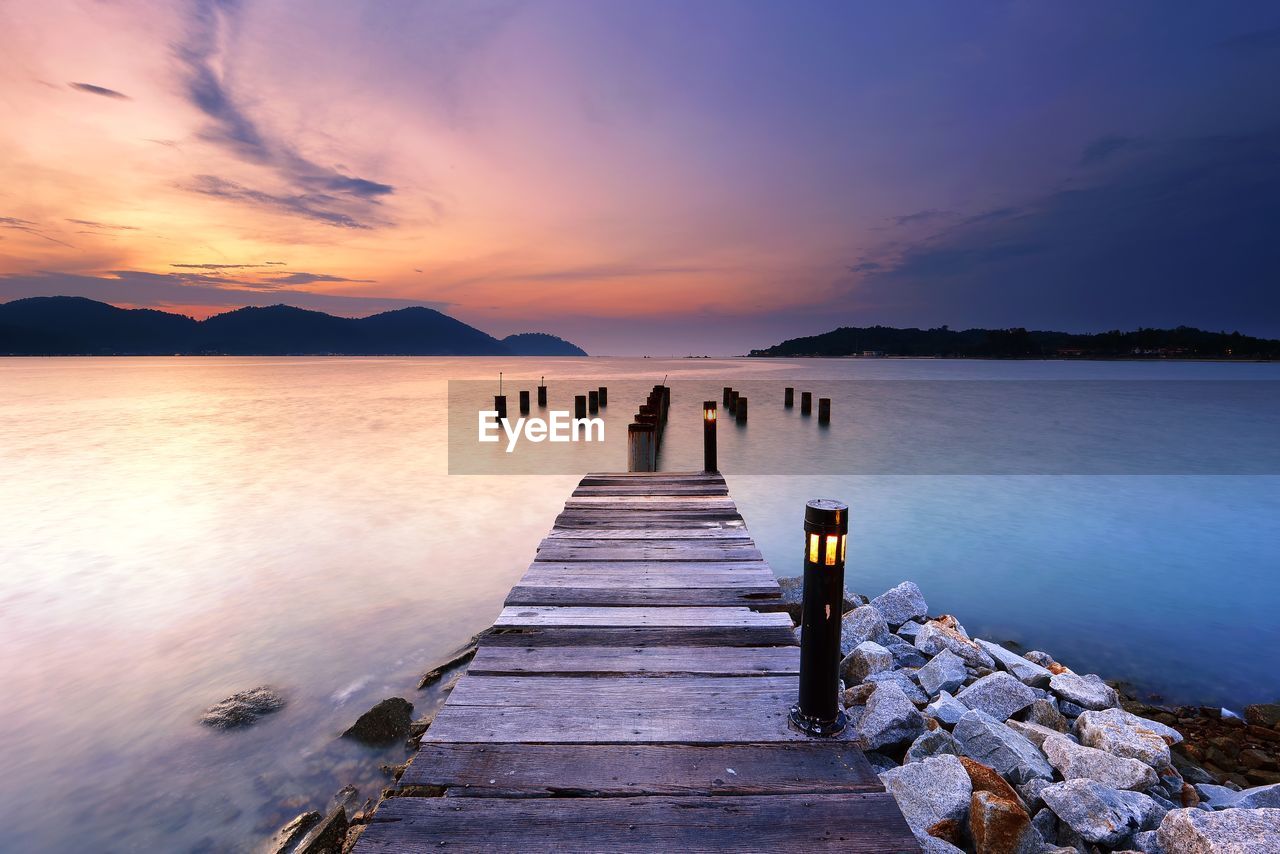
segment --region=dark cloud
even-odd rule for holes
[[[1080,164],[1086,166],[1096,165],[1104,161],[1117,152],[1131,145],[1133,141],[1129,138],[1117,135],[1105,135],[1095,140],[1084,149],[1081,157]]]
[[[1275,239],[1274,224],[1280,221],[1280,129],[1145,145],[1132,156],[1102,164],[1091,185],[1059,190],[1015,208],[988,211],[894,252],[883,268],[850,283],[861,300],[884,309],[880,322],[1085,329],[1181,324],[1270,335],[1280,334],[1280,291],[1274,284],[1280,265],[1280,242]]]
[[[218,270],[251,269],[260,268],[265,265],[257,264],[237,264],[215,263],[175,263],[169,265],[174,268],[185,269]]]
[[[78,91],[86,93],[119,100],[131,100],[130,96],[115,90],[93,84],[80,82],[69,82],[68,86]]]
[[[280,288],[260,287],[226,278],[186,273],[152,273],[137,271],[115,271],[107,275],[91,276],[60,272],[0,275],[0,302],[32,296],[80,296],[118,304],[143,305],[164,309],[169,306],[204,306],[226,308],[273,305],[283,301],[294,306],[354,316],[412,306],[424,306],[446,311],[451,304],[444,302],[324,294],[289,289],[282,294]]]
[[[949,218],[956,216],[955,212],[935,209],[928,209],[913,213],[891,218],[894,223],[900,226],[921,224]]]
[[[861,261],[853,265],[847,267],[848,271],[854,273],[868,273],[877,271],[882,269],[882,265],[874,261]]]
[[[380,219],[373,213],[378,200],[395,192],[390,184],[347,175],[306,158],[288,141],[266,134],[235,98],[226,83],[220,47],[239,5],[235,0],[195,0],[187,38],[174,49],[183,69],[187,97],[209,120],[201,136],[223,147],[247,162],[273,170],[279,180],[296,189],[297,193],[269,193],[202,175],[193,190],[209,195],[260,205],[283,213],[296,215],[345,228],[363,228]]]
[[[202,194],[246,203],[272,210],[323,222],[333,226],[352,229],[370,229],[370,225],[358,221],[348,214],[334,208],[338,200],[333,195],[320,193],[277,194],[251,189],[235,182],[210,175],[198,175],[186,189]]]
[[[321,282],[336,282],[369,283],[374,280],[362,279],[355,279],[332,275],[306,272],[292,272],[287,274],[274,276],[269,280],[276,285],[300,285]]]

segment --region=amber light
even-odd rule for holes
[[[713,422],[716,420],[716,410],[713,406],[709,408],[704,408],[704,421]]]

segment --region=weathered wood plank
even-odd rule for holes
[[[652,528],[671,528],[678,527],[691,530],[745,530],[745,523],[738,514],[718,514],[704,515],[692,514],[647,514],[643,523],[633,518],[613,513],[600,514],[592,511],[579,511],[572,513],[562,513],[555,519],[554,528],[560,530],[589,529],[612,529],[645,530]]]
[[[766,628],[779,627],[790,630],[792,626],[791,618],[786,613],[759,613],[743,607],[619,607],[513,606],[504,608],[493,624],[497,628],[540,627],[758,627]]]
[[[626,563],[603,566],[591,564],[563,564],[534,562],[520,580],[519,585],[626,588],[662,588],[688,586],[705,588],[718,587],[776,587],[777,582],[763,563],[696,563],[691,565],[673,562],[667,570],[661,563],[638,564],[633,572]]]
[[[735,540],[721,537],[672,537],[642,536],[647,532],[635,530],[633,538],[589,536],[583,535],[571,538],[549,536],[540,541],[537,550],[550,549],[656,549],[688,551],[692,553],[730,549],[755,549],[754,542],[747,536],[740,534]]]
[[[688,628],[665,627],[651,628],[588,628],[566,627],[530,627],[519,629],[496,629],[482,639],[481,646],[563,646],[586,645],[643,646],[796,646],[795,634],[791,628],[773,627],[712,627],[700,626]]]
[[[479,650],[468,669],[469,675],[721,675],[752,676],[798,674],[799,652],[797,647],[724,648],[710,647],[638,647],[582,646],[575,647],[486,647]]]
[[[622,529],[554,529],[548,534],[548,539],[559,540],[584,540],[589,541],[626,540],[681,540],[727,542],[753,542],[750,534],[743,528],[656,528],[639,527]]]
[[[608,797],[658,795],[747,795],[884,791],[879,780],[860,750],[847,743],[807,742],[705,746],[693,745],[486,745],[426,743],[399,780],[399,788],[424,787],[447,790],[448,797]]]
[[[921,851],[890,795],[886,793],[843,793],[754,797],[522,798],[394,798],[384,803],[360,838],[354,851],[366,854],[453,851],[591,852],[733,851],[740,852],[824,851],[892,853]]]
[[[780,592],[776,587],[739,587],[727,589],[720,587],[658,587],[638,588],[576,587],[564,585],[546,586],[534,586],[518,585],[509,592],[505,605],[527,605],[602,606],[746,606],[768,610],[765,606],[774,603],[777,610],[781,608]]]
[[[632,512],[677,511],[691,510],[695,511],[718,510],[736,511],[736,505],[731,498],[703,496],[693,497],[671,496],[639,495],[637,496],[623,496],[571,497],[565,503],[565,509],[584,509],[591,510],[608,509]]]
[[[574,545],[562,545],[557,541],[544,541],[548,543],[537,551],[536,560],[554,562],[607,561],[742,561],[763,560],[762,553],[756,547],[741,547],[702,545],[668,548],[645,545],[622,545],[616,544],[594,547]]]

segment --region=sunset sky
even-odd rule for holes
[[[417,303],[434,306],[497,336],[531,329],[561,334],[595,353],[734,353],[845,324],[1024,326],[1082,331],[1176,323],[1280,336],[1280,5],[1273,3],[1041,2],[499,2],[204,0],[185,2],[0,0],[0,300],[65,293],[204,316],[236,306],[282,303],[356,316]]]

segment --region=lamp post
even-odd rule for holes
[[[789,717],[791,724],[809,736],[828,737],[838,735],[846,726],[847,718],[839,703],[839,666],[841,658],[840,640],[843,598],[845,553],[848,525],[848,506],[828,498],[808,501],[805,511],[804,585],[802,606],[800,671],[798,703],[792,707]]]
[[[716,401],[704,401],[703,408],[704,438],[704,470],[708,472],[718,472],[717,452],[716,419],[717,414]]]

